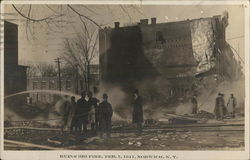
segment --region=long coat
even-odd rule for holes
[[[90,108],[87,102],[84,98],[80,98],[77,102],[76,112],[75,112],[76,114],[75,115],[79,121],[82,121],[79,123],[87,123],[88,121],[88,113],[90,110]]]
[[[133,123],[142,123],[143,121],[143,101],[142,97],[138,96],[135,100],[133,106]]]
[[[227,111],[230,113],[234,113],[235,111],[236,103],[237,105],[236,98],[234,97],[230,97],[227,104]]]
[[[222,118],[224,114],[224,110],[223,112],[225,105],[225,103],[223,98],[221,97],[217,97],[216,99],[214,112],[216,117],[218,118]]]
[[[100,127],[101,131],[105,131],[110,132],[111,130],[111,121],[113,113],[113,111],[112,107],[110,103],[106,101],[104,101],[100,103],[99,106],[99,113]]]

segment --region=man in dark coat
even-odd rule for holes
[[[99,110],[98,112],[99,106],[98,107],[99,100],[97,98],[93,97],[93,95],[91,91],[89,91],[88,94],[88,99],[89,97],[87,104],[88,102],[88,106],[90,106],[90,108],[94,108],[94,111],[91,110],[93,109],[90,109],[90,119],[89,119],[91,122],[91,127],[92,133],[95,133],[99,127]],[[92,113],[93,111],[95,113]]]
[[[224,111],[223,111],[225,106],[224,97],[223,99],[224,94],[220,93],[219,92],[217,99],[216,97],[215,107],[214,111],[216,119],[221,120],[222,120],[224,115]]]
[[[198,107],[198,103],[197,100],[196,95],[194,95],[191,100],[192,108],[192,114],[197,114]]]
[[[141,96],[139,95],[139,91],[137,90],[135,90],[134,95],[133,113],[133,123],[137,124],[138,135],[141,135],[142,131],[143,115],[143,100]]]
[[[100,125],[100,135],[101,139],[103,137],[103,133],[106,133],[107,134],[107,138],[110,138],[111,134],[111,129],[112,129],[111,125],[111,121],[113,113],[112,107],[110,103],[108,101],[108,95],[104,93],[103,96],[103,103],[102,101],[99,105]]]
[[[81,132],[82,128],[82,124],[83,126],[83,133],[87,134],[85,133],[87,132],[88,116],[89,108],[86,100],[85,99],[86,94],[87,93],[83,92],[81,93],[81,97],[77,102],[76,114],[75,115],[77,120],[76,124],[76,128],[78,132]]]

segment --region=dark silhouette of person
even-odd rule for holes
[[[87,133],[87,128],[88,120],[88,116],[89,108],[86,100],[85,99],[86,94],[85,92],[81,92],[81,98],[77,101],[76,114],[75,113],[76,119],[76,130],[80,133],[88,134]],[[82,131],[82,127],[83,125],[83,129]]]
[[[137,126],[138,135],[141,135],[142,134],[142,130],[143,116],[143,100],[141,96],[139,94],[139,90],[136,89],[134,92],[134,96],[133,111],[133,117],[132,122],[136,124]]]
[[[192,99],[191,97],[192,110],[192,114],[197,114],[198,110],[198,104],[196,95],[193,95]]]
[[[112,105],[108,102],[108,95],[104,93],[103,96],[103,100],[99,105],[100,122],[100,135],[101,139],[103,137],[103,133],[106,133],[107,134],[107,138],[110,138],[111,136],[111,128],[112,130],[111,121],[113,113]]]
[[[225,106],[224,97],[223,99],[224,95],[225,94],[219,93],[217,98],[216,99],[215,103],[215,107],[214,111],[215,117],[217,120],[222,120],[224,116],[224,111],[223,111]]]

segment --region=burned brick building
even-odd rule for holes
[[[164,88],[165,97],[181,97],[195,93],[199,85],[206,85],[206,87],[214,86],[224,80],[235,80],[242,74],[241,67],[229,45],[225,39],[225,31],[229,14],[225,13],[222,15],[205,18],[165,23],[156,23],[156,18],[151,18],[151,24],[149,24],[148,19],[143,19],[135,25],[119,27],[119,22],[115,22],[115,28],[105,28],[99,31],[100,72],[100,78],[105,83],[109,83],[121,86],[126,91],[130,91],[134,88],[138,88],[146,92],[146,90],[156,95]]]
[[[22,65],[18,65],[18,25],[7,21],[4,21],[4,92],[5,96],[11,94],[26,90],[27,81],[26,74],[27,67]]]

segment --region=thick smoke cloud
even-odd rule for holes
[[[206,88],[201,89],[197,97],[198,105],[198,110],[202,112],[202,110],[207,112],[212,113],[214,112],[215,102],[215,100],[218,95],[218,93],[223,93],[224,95],[225,105],[226,105],[231,93],[235,95],[234,96],[237,100],[237,104],[236,108],[239,112],[244,113],[245,92],[245,82],[242,78],[240,80],[232,82],[233,81],[224,81],[219,84],[219,85],[211,87],[210,89]],[[179,104],[176,109],[176,114],[182,115],[186,114],[190,114],[192,111],[192,105],[190,101],[187,101],[182,104]]]

